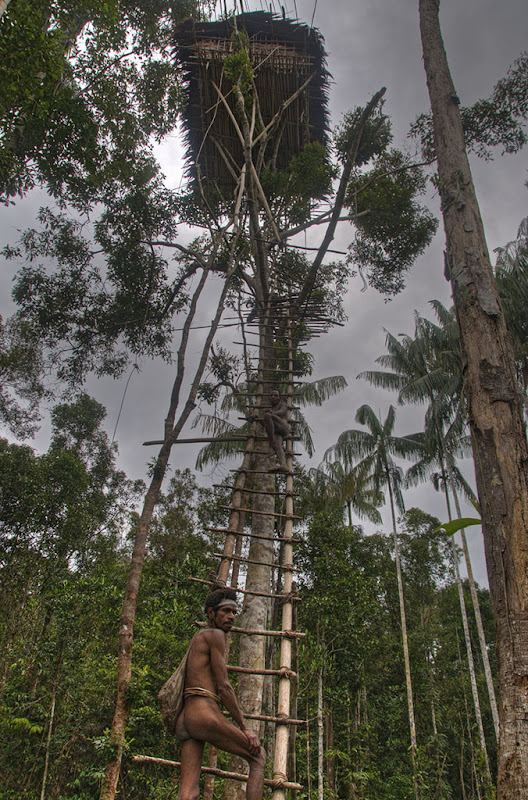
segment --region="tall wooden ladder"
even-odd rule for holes
[[[262,636],[281,639],[278,661],[274,668],[256,669],[243,665],[228,665],[228,671],[272,676],[277,680],[276,713],[271,715],[244,713],[244,717],[275,725],[272,778],[266,778],[265,783],[272,791],[272,800],[284,800],[287,790],[299,790],[304,787],[288,775],[289,752],[296,740],[292,732],[307,721],[291,718],[291,682],[299,679],[292,667],[292,646],[306,634],[294,629],[296,595],[295,590],[293,555],[293,523],[301,518],[294,514],[294,443],[301,437],[295,436],[293,413],[296,387],[295,355],[304,339],[319,335],[328,321],[319,311],[305,312],[300,323],[291,312],[291,302],[279,299],[268,305],[254,321],[246,321],[245,327],[256,326],[258,339],[256,360],[258,365],[253,392],[248,385],[245,420],[250,422],[248,434],[220,438],[245,442],[241,466],[236,468],[230,503],[219,508],[229,511],[227,528],[208,528],[216,533],[226,533],[222,553],[214,553],[220,560],[218,570],[209,580],[197,577],[191,579],[212,587],[231,586],[244,595],[265,597],[280,604],[280,620],[277,630],[232,627],[232,632],[252,636]],[[281,489],[276,484],[274,490],[253,488],[261,475],[269,475],[269,470],[255,470],[253,463],[255,455],[269,455],[272,451],[263,426],[257,419],[270,407],[269,394],[274,387],[279,389],[288,409],[287,419],[291,434],[285,437],[287,472],[281,474]],[[276,563],[264,564],[282,575],[282,591],[263,592],[239,588],[240,569],[244,564],[255,563],[243,554],[243,545],[249,539],[269,539],[281,545]],[[247,524],[247,517],[256,515],[269,516],[280,522],[283,529],[272,537],[256,534]],[[249,497],[267,495],[284,502],[283,510],[259,511],[247,506]],[[217,769],[213,750],[208,766],[203,766],[202,771],[212,780],[217,776],[233,780],[246,781],[248,775]],[[178,767],[179,763],[147,756],[135,756],[133,761],[155,763]],[[267,444],[269,450],[258,449]]]

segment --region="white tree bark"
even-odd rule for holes
[[[1,18],[7,9],[8,6],[10,2],[10,0],[0,0],[0,18]]]
[[[45,800],[47,780],[49,767],[49,760],[54,720],[56,701],[56,680],[53,685],[52,699],[50,711],[49,723],[46,744],[45,759],[40,796],[40,800]]]
[[[472,569],[471,560],[464,528],[460,532],[470,588],[481,652],[493,721],[495,734],[498,742],[499,736],[499,718],[494,686],[489,659],[488,651],[485,637],[477,591]],[[458,518],[462,517],[458,496],[451,479],[450,482]]]
[[[318,693],[317,714],[318,736],[318,800],[324,800],[324,736],[323,713],[323,670],[321,666],[318,676]]]

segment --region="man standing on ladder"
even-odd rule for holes
[[[184,706],[176,724],[176,735],[182,742],[180,785],[178,800],[199,800],[199,780],[205,742],[218,748],[244,758],[250,764],[246,793],[247,800],[262,800],[264,780],[265,752],[255,734],[246,724],[228,677],[225,657],[226,643],[226,634],[230,632],[237,612],[236,593],[233,589],[225,588],[211,592],[204,603],[209,627],[196,632],[187,650],[184,688]],[[224,717],[220,707],[222,703],[237,724],[235,725]]]
[[[262,414],[262,417],[255,415],[248,417],[249,422],[256,421],[260,422],[265,428],[269,442],[274,451],[280,466],[270,469],[270,473],[289,473],[286,457],[283,447],[284,438],[290,435],[290,428],[288,422],[288,408],[278,389],[272,389],[268,395],[270,404]]]

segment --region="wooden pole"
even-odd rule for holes
[[[285,500],[286,515],[284,526],[284,542],[282,550],[282,562],[284,570],[283,579],[283,588],[284,594],[291,597],[293,588],[293,569],[288,568],[293,562],[293,471],[293,458],[289,442],[286,455],[288,470],[286,477],[286,488],[287,494]],[[273,776],[275,780],[286,780],[287,776],[289,738],[290,734],[288,725],[278,723],[276,731]],[[277,713],[285,717],[289,717],[290,711],[291,678],[285,675],[279,679]],[[280,659],[280,667],[291,671],[292,661],[292,639],[285,634],[281,640]],[[290,599],[283,604],[282,613],[282,630],[284,634],[293,628],[293,603]],[[289,362],[288,366],[290,379],[293,372],[293,350],[291,336],[291,322],[287,320]],[[285,788],[281,786],[273,791],[272,800],[285,800]],[[287,404],[291,414],[293,387],[291,381],[288,387]]]

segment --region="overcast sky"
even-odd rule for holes
[[[429,107],[418,32],[418,0],[287,0],[286,14],[310,23],[312,19],[325,38],[332,81],[329,101],[332,123],[338,123],[346,111],[369,100],[382,85],[387,87],[385,111],[392,119],[395,146],[414,148],[406,136],[410,123]],[[384,417],[390,403],[397,399],[389,393],[376,390],[355,376],[361,371],[373,368],[375,358],[384,352],[384,327],[394,334],[413,332],[413,311],[431,317],[427,301],[436,298],[450,305],[449,288],[443,277],[443,234],[441,226],[435,241],[407,277],[407,286],[399,297],[388,303],[373,290],[361,292],[362,280],[352,280],[346,300],[348,323],[312,343],[311,350],[316,359],[314,378],[344,374],[350,387],[320,409],[306,410],[318,452],[311,463],[316,464],[342,431],[355,426],[355,409],[367,402]],[[441,20],[448,57],[458,94],[464,106],[490,94],[495,83],[528,45],[528,17],[526,0],[441,0]],[[131,477],[145,477],[145,464],[155,453],[141,446],[142,440],[160,437],[174,371],[170,366],[145,363],[131,379],[117,430],[120,464]],[[498,155],[493,163],[471,161],[490,250],[514,238],[520,220],[528,214],[527,150],[515,157]],[[33,224],[34,211],[45,201],[37,195],[2,212],[2,242],[13,242],[18,228]],[[90,382],[88,390],[108,408],[107,430],[112,434],[123,397],[125,380]],[[158,148],[169,186],[179,186],[181,179],[181,148],[175,135]],[[416,505],[445,520],[444,501],[428,486],[408,492],[406,506]],[[398,408],[398,434],[408,433],[422,428],[423,408]],[[486,583],[480,533],[470,533],[477,581]],[[196,449],[175,446],[171,462],[173,467],[193,466]],[[0,313],[6,315],[11,308],[8,293],[14,265],[4,265]],[[344,250],[352,238],[352,229],[345,222],[332,246]],[[431,185],[424,200],[438,216],[438,199]],[[42,450],[47,447],[48,426],[35,442]],[[261,0],[244,2],[249,11],[262,9]],[[319,243],[315,234],[310,234],[309,243]],[[233,466],[230,462],[215,478]],[[192,347],[198,353],[200,344],[197,340]],[[182,436],[194,435],[189,427]],[[202,480],[208,484],[212,477],[205,475]]]

